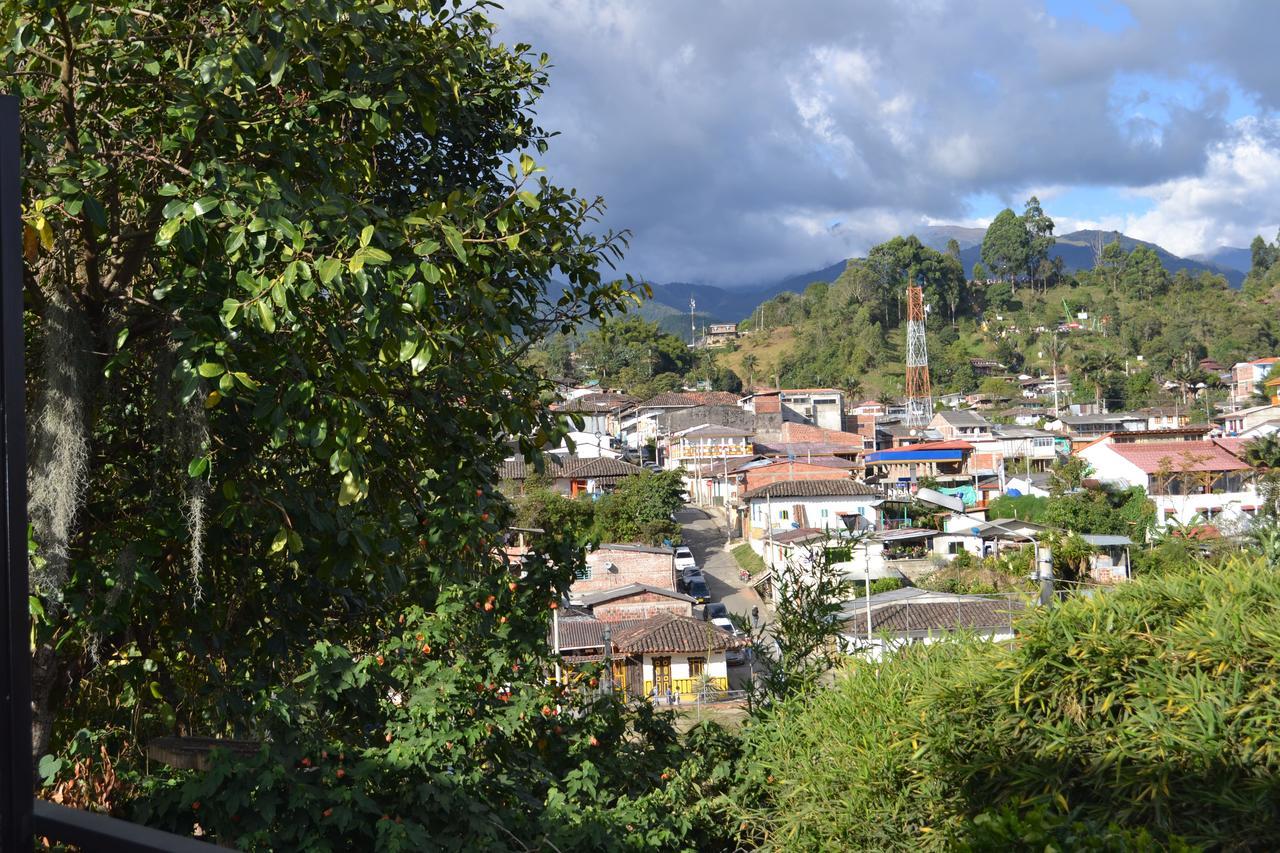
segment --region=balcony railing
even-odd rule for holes
[[[696,678],[672,679],[669,682],[671,691],[678,696],[681,702],[695,701],[700,698],[704,700],[718,698],[718,694],[722,694],[728,690],[728,677],[694,677]],[[653,697],[653,680],[644,680],[644,696]],[[662,701],[666,699],[666,692],[661,692],[659,697]]]

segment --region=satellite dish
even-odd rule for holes
[[[980,535],[981,531],[980,528],[975,526],[970,528],[970,532],[975,536]]]
[[[1017,497],[1022,496],[1020,489],[1012,488],[1007,490],[1006,494],[1011,497]]]

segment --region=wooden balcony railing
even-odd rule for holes
[[[679,698],[681,702],[694,701],[700,697],[709,699],[728,690],[728,677],[694,677],[696,678],[670,679],[670,688]],[[644,696],[653,697],[653,680],[644,680]],[[665,691],[660,694],[660,699],[665,700],[666,696]]]

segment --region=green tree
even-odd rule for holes
[[[747,374],[747,392],[754,392],[756,387],[755,380],[755,375],[759,365],[759,358],[753,353],[748,352],[744,354],[741,360],[741,367]]]
[[[668,471],[655,472],[647,471],[623,479],[615,490],[597,501],[595,511],[595,525],[591,538],[597,542],[641,542],[657,545],[665,539],[676,539],[681,527],[670,517],[682,507],[685,488],[684,472],[680,469]]]
[[[1024,220],[1007,207],[995,217],[984,236],[981,253],[982,260],[995,276],[1010,283],[1016,293],[1016,278],[1027,271],[1032,250],[1031,241]]]
[[[774,608],[771,621],[754,627],[751,634],[757,682],[752,685],[748,697],[753,709],[758,713],[772,704],[814,690],[845,656],[840,641],[842,626],[838,617],[845,603],[856,595],[855,584],[831,558],[825,543],[811,548],[804,558],[773,566]],[[842,549],[851,549],[855,559],[865,545],[865,539],[841,540]]]
[[[1049,253],[1056,242],[1053,232],[1055,225],[1053,221],[1043,210],[1037,197],[1033,196],[1026,203],[1024,212],[1021,218],[1028,237],[1027,267],[1026,271],[1033,284],[1038,282],[1042,288],[1046,286],[1048,279],[1053,273],[1054,267],[1049,258]]]
[[[453,681],[432,714],[475,744],[500,713],[534,714],[548,696],[537,663],[545,658],[546,604],[568,585],[574,556],[561,539],[550,536],[515,592],[492,552],[509,510],[490,486],[511,435],[527,453],[565,428],[537,402],[546,385],[520,357],[531,341],[616,310],[631,300],[620,285],[603,285],[597,266],[621,248],[615,235],[594,236],[601,203],[553,185],[536,165],[546,138],[531,109],[547,81],[544,62],[491,40],[493,26],[473,9],[414,2],[384,7],[338,0],[163,4],[141,0],[125,4],[7,3],[0,59],[22,101],[26,224],[38,241],[26,263],[31,406],[31,516],[40,557],[34,565],[34,737],[37,756],[84,726],[118,727],[134,744],[164,732],[262,736],[276,768],[303,736],[382,760],[372,737],[392,713],[408,726],[408,711],[373,702],[347,719],[324,718],[298,694],[300,675],[367,672],[379,643],[412,641],[395,617],[411,611],[442,663],[412,676],[511,683],[518,692],[512,703],[462,701]],[[315,815],[280,811],[274,827],[315,828]],[[509,620],[470,606],[486,599],[501,603]],[[545,290],[553,275],[567,283],[549,307]],[[477,771],[468,784],[473,803],[490,775]]]

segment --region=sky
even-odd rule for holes
[[[684,281],[730,286],[763,283],[856,256],[886,238],[930,224],[984,226],[1006,205],[1018,211],[1035,194],[1062,234],[1080,228],[1116,229],[1185,256],[1248,243],[1256,233],[1274,239],[1280,220],[1280,65],[1274,58],[1280,3],[1245,0],[897,0],[506,0],[506,8],[492,10],[499,40],[550,54],[550,86],[536,108],[541,127],[558,133],[541,162],[554,182],[606,200],[605,227],[631,232],[623,270],[655,282]]]

